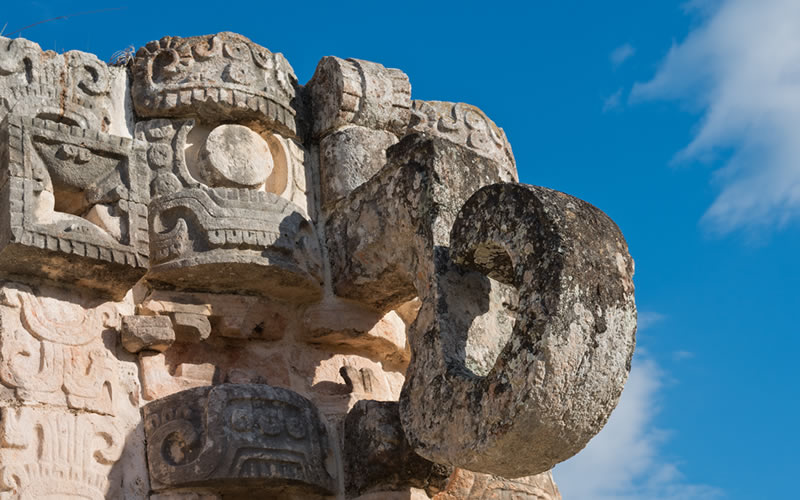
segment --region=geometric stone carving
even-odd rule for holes
[[[136,353],[144,349],[154,350],[161,352],[165,351],[175,340],[175,331],[173,327],[172,322],[168,317],[162,316],[127,316],[122,318],[121,339],[123,345],[128,352]]]
[[[468,104],[437,101],[427,101],[413,100],[412,104],[411,117],[408,129],[409,133],[420,132],[438,136],[469,148],[479,154],[497,163],[504,181],[511,182],[519,180],[511,147],[503,131],[477,107]]]
[[[397,402],[385,402],[361,400],[349,412],[345,421],[344,448],[346,490],[348,497],[354,497],[373,491],[395,491],[410,487],[425,489],[428,494],[432,495],[444,489],[452,469],[429,461],[416,454],[406,440],[400,422]]]
[[[148,198],[143,145],[130,139],[111,136],[54,122],[8,115],[0,130],[0,209],[4,215],[0,229],[0,269],[8,275],[31,276],[93,288],[119,299],[145,273],[148,263],[147,202]]]
[[[150,403],[144,409],[148,462],[155,489],[184,486],[211,487],[228,494],[257,489],[262,494],[331,494],[335,489],[334,478],[327,468],[329,456],[327,432],[311,402],[292,391],[259,384],[223,384],[184,391]]]
[[[634,344],[636,314],[633,296],[633,263],[619,229],[605,214],[586,202],[546,188],[502,183],[481,188],[464,204],[450,233],[450,258],[438,257],[433,289],[424,302],[410,333],[413,354],[400,400],[401,419],[409,441],[418,453],[433,461],[511,478],[544,472],[580,451],[602,428],[617,403],[629,371]],[[486,337],[486,342],[502,344],[495,364],[485,377],[470,372],[464,365],[463,347],[467,339],[470,318],[460,318],[451,312],[453,296],[463,301],[465,295],[456,293],[442,276],[469,270],[514,286],[519,292],[516,320],[510,339]]]
[[[91,414],[75,414],[29,407],[0,409],[0,499],[74,499],[101,500],[108,498],[122,498],[119,488],[120,471],[112,471],[112,465],[122,456],[124,436],[109,417]]]
[[[353,59],[344,60],[333,56],[327,56],[320,61],[312,78],[307,85],[310,93],[313,118],[313,136],[320,137],[343,126],[352,124],[377,130],[385,130],[400,136],[404,134],[410,118],[411,88],[407,75],[398,69],[387,68],[377,63]]]
[[[295,94],[296,77],[291,67],[281,53],[273,53],[238,34],[224,32],[218,34],[185,38],[167,37],[150,42],[139,50],[134,58],[132,96],[137,115],[144,117],[173,117],[196,116],[213,123],[254,121],[266,128],[290,137],[296,134],[295,113],[292,104]]]

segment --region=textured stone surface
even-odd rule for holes
[[[469,469],[512,477],[541,473],[579,452],[602,427],[618,401],[630,368],[636,323],[632,278],[633,264],[620,231],[606,215],[584,201],[544,188],[511,184],[497,184],[479,190],[462,208],[450,234],[452,265],[444,251],[435,256],[438,276],[472,270],[517,287],[520,299],[513,332],[487,376],[478,376],[465,368],[463,349],[469,325],[465,318],[452,314],[448,303],[453,294],[445,281],[439,280],[433,294],[436,300],[424,301],[411,333],[413,355],[400,401],[402,421],[410,442],[421,455],[441,463],[448,463]]]
[[[263,494],[289,492],[331,493],[334,489],[334,479],[326,468],[326,460],[330,452],[326,431],[312,403],[294,392],[265,385],[244,385],[227,384],[182,392],[149,404],[143,409],[148,443],[148,465],[157,487],[191,485],[212,486],[223,491],[234,493],[242,489],[256,489]]]
[[[350,410],[345,422],[344,447],[347,496],[353,497],[375,491],[396,491],[413,487],[425,490],[430,494],[434,494],[444,489],[452,468],[435,464],[417,455],[407,441],[400,423],[398,404],[394,402],[361,401]]]
[[[312,128],[314,135],[321,136],[346,125],[352,124],[374,129],[389,131],[402,136],[409,121],[411,102],[410,97],[411,87],[407,76],[400,70],[387,68],[377,63],[353,59],[346,60],[330,56],[322,59],[318,65],[315,73],[308,85],[313,115],[313,124]]]
[[[139,49],[134,60],[132,94],[137,115],[145,117],[171,117],[198,116],[209,121],[244,120],[258,120],[262,125],[291,136],[296,132],[295,111],[290,104],[295,96],[296,77],[291,67],[281,54],[272,52],[233,32],[219,34],[185,38],[167,37],[151,42]]]
[[[108,66],[89,53],[44,51],[28,40],[0,38],[0,276],[0,368],[0,500],[43,498],[191,500],[300,499],[416,500],[489,499],[561,500],[548,468],[576,453],[600,429],[616,403],[630,366],[635,324],[631,261],[619,230],[602,212],[575,198],[543,188],[518,185],[515,161],[504,131],[475,106],[441,101],[411,101],[409,78],[401,71],[358,59],[322,58],[309,84],[300,87],[286,59],[235,33],[165,38],[145,45],[126,66]]]
[[[436,101],[424,101],[414,100],[412,104],[412,113],[408,129],[409,133],[420,132],[442,137],[460,145],[467,147],[479,154],[497,163],[501,172],[502,180],[507,182],[518,181],[516,166],[511,147],[503,131],[477,107],[462,103],[455,103]]]
[[[351,126],[332,133],[324,137],[320,142],[320,169],[321,197],[323,205],[329,205],[344,197],[379,171],[386,162],[386,148],[398,142],[395,135],[382,130],[374,130],[358,126]]]
[[[168,317],[158,316],[127,316],[123,318],[121,332],[121,341],[126,350],[133,353],[137,353],[144,349],[152,350],[162,352],[168,349],[171,344],[175,341],[175,331],[173,327],[172,322]]]

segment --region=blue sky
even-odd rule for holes
[[[546,0],[519,2],[489,2],[191,2],[6,2],[0,15],[6,33],[51,17],[116,6],[127,8],[44,23],[21,33],[46,49],[91,51],[106,60],[118,50],[169,35],[194,35],[234,30],[287,57],[301,82],[309,80],[321,56],[332,55],[372,60],[407,72],[415,99],[462,101],[477,105],[507,131],[523,182],[556,188],[582,198],[605,210],[622,228],[635,259],[640,328],[633,370],[621,404],[607,427],[581,454],[556,469],[556,477],[566,500],[790,499],[796,497],[799,397],[797,368],[800,260],[800,3],[795,0],[609,1]]]

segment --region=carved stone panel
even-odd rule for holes
[[[294,136],[297,130],[293,102],[297,82],[293,70],[281,53],[273,53],[240,35],[226,32],[218,34],[185,38],[167,37],[149,43],[137,52],[133,67],[134,78],[132,92],[136,112],[143,117],[176,117],[197,116],[210,122],[255,121],[267,128],[288,136]]]
[[[233,493],[244,488],[256,488],[265,494],[271,491],[299,492],[331,494],[335,490],[334,478],[328,468],[331,459],[326,429],[312,403],[295,392],[265,385],[245,384],[224,384],[184,391],[148,404],[144,409],[149,466],[155,489],[185,486],[207,486]]]
[[[0,130],[0,209],[4,215],[0,221],[0,269],[10,275],[33,276],[97,289],[120,299],[145,272],[148,265],[148,252],[146,167],[143,146],[136,141],[49,121],[9,115]]]

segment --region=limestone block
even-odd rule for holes
[[[463,206],[450,232],[450,257],[441,253],[434,257],[436,270],[431,296],[423,298],[423,304],[410,334],[413,354],[400,400],[401,419],[409,441],[421,455],[433,461],[511,478],[543,472],[577,453],[599,432],[616,405],[629,371],[634,344],[636,314],[633,296],[633,263],[619,229],[604,213],[589,204],[565,194],[539,187],[500,183],[480,189]],[[482,341],[498,345],[488,350],[500,353],[490,371],[484,375],[473,374],[465,365],[464,346],[468,338],[470,319],[452,306],[467,297],[452,290],[461,280],[440,279],[450,273],[462,275],[471,271],[513,286],[518,290],[519,302],[511,338],[487,336]]]
[[[366,353],[392,364],[403,366],[407,365],[410,354],[407,343],[406,325],[394,311],[383,314],[355,303],[333,298],[329,298],[311,306],[304,313],[304,329],[301,338],[309,343],[321,345],[346,347],[352,350]]]
[[[386,162],[386,149],[399,141],[394,134],[381,130],[375,130],[357,126],[351,126],[331,133],[320,140],[320,173],[321,197],[323,205],[330,205],[347,195],[357,187],[365,182],[382,168]]]
[[[326,429],[312,403],[294,392],[265,385],[224,384],[185,391],[153,402],[144,407],[145,429],[147,436],[148,462],[155,489],[184,486],[213,487],[225,496],[257,489],[262,495],[285,493],[333,494],[335,479],[326,467],[330,452]]]
[[[416,454],[405,438],[400,422],[398,406],[398,402],[384,402],[361,400],[349,412],[345,421],[344,442],[344,454],[346,485],[346,493],[348,497],[355,497],[366,493],[380,491],[396,491],[413,487],[425,490],[432,495],[444,489],[452,469],[429,461]]]
[[[17,116],[53,121],[67,125],[130,138],[131,113],[124,106],[124,90],[127,80],[127,74],[124,68],[108,67],[94,55],[75,51],[58,54],[52,51],[42,51],[37,44],[21,38],[12,39],[0,37],[0,122],[12,111]]]
[[[175,332],[172,325],[172,321],[168,317],[158,316],[127,316],[123,318],[121,333],[121,339],[123,347],[130,352],[135,353],[145,349],[163,352],[175,341]]]
[[[432,237],[438,245],[447,246],[449,230],[462,203],[480,187],[500,181],[502,177],[497,165],[467,148],[443,139],[414,133],[388,149],[388,163],[381,171],[338,203],[329,215],[325,232],[330,257],[333,288],[338,296],[364,303],[382,312],[394,309],[419,295],[418,290],[429,287],[433,270],[420,268],[432,265],[432,257],[417,257],[429,248]]]
[[[408,133],[426,133],[447,139],[455,143],[469,148],[478,154],[495,162],[498,166],[503,181],[508,182],[518,181],[517,169],[511,147],[504,132],[478,108],[469,104],[437,101],[426,101],[414,100],[412,104],[411,118],[408,129]]]
[[[211,131],[201,149],[199,156],[203,177],[207,180],[207,184],[213,187],[226,187],[257,188],[263,185],[273,170],[273,162],[268,143],[258,134],[246,126],[231,124],[217,126]]]
[[[311,100],[313,122],[312,129],[315,136],[320,137],[338,128],[351,124],[379,130],[386,130],[399,136],[403,134],[410,120],[411,88],[408,78],[401,70],[388,68],[376,63],[355,59],[345,59],[329,56],[323,58],[318,65],[314,75],[307,85]]]
[[[143,145],[136,141],[47,120],[20,117],[12,113],[0,127],[0,209],[4,215],[0,224],[0,270],[11,276],[32,276],[96,289],[119,300],[145,272],[148,265],[147,205],[149,198]]]
[[[433,496],[431,500],[561,500],[562,498],[550,471],[533,476],[511,480],[486,474],[477,473],[461,469],[456,469],[450,478],[444,491]]]
[[[169,37],[150,42],[138,50],[134,60],[132,94],[137,115],[144,117],[179,117],[196,116],[214,124],[234,122],[256,121],[263,127],[288,136],[294,136],[297,129],[292,101],[295,97],[297,81],[292,68],[282,54],[273,53],[238,34],[225,32],[217,34],[185,38]]]

